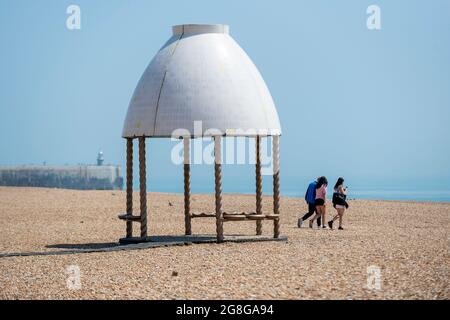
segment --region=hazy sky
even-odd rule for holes
[[[0,165],[37,164],[64,164],[93,163],[100,148],[104,151],[106,162],[124,165],[125,143],[121,136],[123,122],[131,95],[145,67],[171,34],[171,25],[187,23],[224,23],[230,25],[230,33],[251,57],[264,77],[276,104],[283,131],[281,142],[281,180],[283,193],[303,192],[306,182],[319,175],[326,175],[331,181],[342,175],[353,189],[450,189],[450,1],[316,1],[194,1],[44,0],[38,1],[0,0]],[[148,142],[149,187],[153,190],[182,191],[182,168],[170,164],[170,150],[174,143],[166,140]],[[234,165],[224,169],[224,192],[252,191],[254,187],[254,167]],[[193,191],[213,191],[213,166],[193,166]],[[381,9],[381,30],[370,30],[366,27],[367,7],[376,3]],[[81,7],[81,30],[68,30],[66,9],[71,3]],[[270,190],[271,179],[265,178],[265,190]]]

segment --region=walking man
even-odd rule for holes
[[[306,220],[313,215],[316,211],[315,199],[316,197],[316,189],[317,181],[320,177],[314,181],[310,183],[307,189],[305,196],[305,200],[307,203],[308,207],[308,211],[303,217],[298,219],[298,227],[301,228],[305,220]],[[317,225],[320,226],[321,220],[321,218],[317,218]]]

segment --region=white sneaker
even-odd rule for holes
[[[302,218],[299,218],[298,221],[298,228],[302,228],[304,222]]]

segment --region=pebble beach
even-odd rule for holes
[[[344,218],[344,230],[323,230],[297,227],[297,218],[308,210],[303,199],[281,197],[281,233],[289,238],[287,242],[264,242],[203,244],[107,252],[50,255],[0,256],[0,299],[450,299],[450,203],[393,201],[353,200]],[[125,223],[116,217],[125,210],[125,191],[86,191],[55,189],[0,187],[0,254],[12,253],[55,252],[72,248],[101,247],[115,244],[125,233]],[[148,193],[148,235],[184,235],[183,195],[179,194]],[[223,205],[224,211],[254,211],[255,201],[253,196],[224,194]],[[224,226],[225,234],[255,234],[255,221],[226,222]],[[214,195],[196,195],[192,195],[192,211],[197,212],[214,212]],[[192,221],[193,234],[215,234],[215,218],[199,218]],[[80,272],[79,286],[75,288],[68,285],[68,272],[74,265]],[[263,210],[268,213],[272,210],[272,197],[264,196]],[[264,221],[263,233],[271,236],[273,227],[272,221]],[[139,208],[139,196],[134,193],[134,208]],[[328,216],[336,213],[328,202]],[[136,236],[140,225],[134,223]]]

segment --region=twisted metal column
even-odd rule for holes
[[[140,185],[140,205],[141,227],[141,238],[147,237],[147,208],[146,185],[146,158],[145,141],[145,137],[139,137],[139,155]]]
[[[262,214],[262,187],[261,164],[261,137],[257,135],[256,140],[256,194],[256,214],[258,215]],[[257,219],[256,224],[256,234],[261,236],[262,232],[262,221]]]
[[[131,216],[133,212],[133,138],[127,138],[127,146],[126,153],[127,151],[126,166],[126,214]],[[133,221],[126,221],[126,238],[132,237],[132,227]]]
[[[183,137],[184,149],[184,203],[185,225],[185,235],[191,235],[192,233],[191,227],[190,204],[190,137]]]
[[[214,136],[214,144],[215,166],[215,204],[216,222],[217,243],[223,242],[224,238],[223,231],[222,208],[222,187],[221,164],[221,136]]]
[[[273,210],[275,215],[280,215],[280,193],[279,170],[279,136],[272,136],[272,145],[273,167]],[[274,238],[278,238],[280,234],[280,222],[279,218],[274,220]]]

